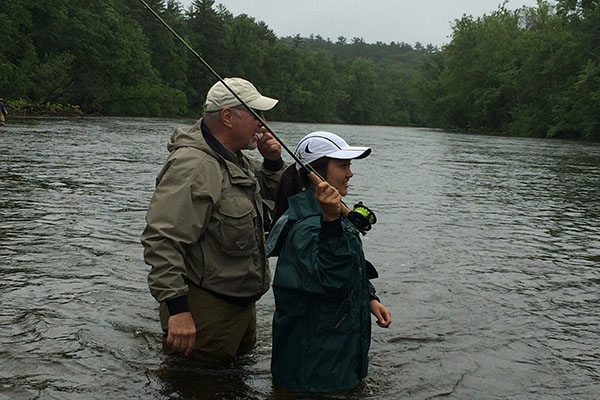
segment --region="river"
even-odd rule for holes
[[[376,212],[379,221],[363,239],[366,255],[378,267],[380,278],[373,281],[384,304],[391,309],[394,321],[388,330],[373,325],[369,376],[357,389],[341,395],[300,397],[327,399],[600,399],[600,145],[570,141],[456,134],[431,129],[277,123],[271,125],[291,147],[303,135],[314,130],[331,130],[353,144],[373,147],[372,156],[355,162],[347,204],[361,200]],[[258,345],[253,353],[232,365],[216,368],[162,356],[156,303],[149,293],[139,239],[156,176],[167,156],[166,144],[173,128],[193,123],[187,120],[103,118],[74,119],[12,119],[0,132],[0,399],[288,399],[295,398],[272,387],[269,369],[271,316],[274,308],[271,290],[258,302]]]

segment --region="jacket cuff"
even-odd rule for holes
[[[268,159],[264,159],[263,163],[264,169],[274,172],[280,171],[284,164],[282,158],[278,158],[280,159],[274,161]]]
[[[171,316],[177,314],[190,311],[187,294],[182,296],[171,299],[165,301]]]
[[[321,218],[321,229],[318,237],[322,240],[331,239],[339,237],[342,235],[343,231],[342,229],[341,218],[339,218],[333,221],[326,221]]]

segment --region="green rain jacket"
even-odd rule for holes
[[[201,120],[191,127],[177,128],[168,146],[170,153],[168,160],[157,178],[157,185],[146,217],[147,225],[142,235],[145,261],[152,266],[148,279],[152,295],[161,302],[187,295],[189,282],[224,297],[252,301],[257,300],[268,290],[270,283],[270,273],[266,256],[263,225],[266,199],[275,197],[280,173],[266,170],[258,160],[254,160],[240,153],[235,154],[226,150],[225,157],[214,150],[203,137]]]
[[[288,199],[289,209],[275,224],[268,238],[267,247],[267,256],[278,256],[273,286],[276,306],[273,322],[273,339],[271,368],[274,385],[296,392],[341,392],[355,387],[367,374],[371,327],[369,299],[376,291],[367,279],[377,276],[373,266],[365,259],[358,230],[347,219],[342,218],[342,232],[332,237],[324,237],[321,233],[321,218],[322,212],[313,190],[309,189]]]

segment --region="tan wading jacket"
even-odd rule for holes
[[[142,235],[145,260],[152,268],[148,277],[151,293],[159,303],[188,294],[188,280],[201,287],[218,294],[244,300],[255,301],[269,289],[270,274],[265,251],[263,222],[265,198],[274,200],[281,171],[274,172],[263,169],[261,161],[251,159],[240,152],[236,154],[227,151],[225,158],[209,146],[202,134],[200,119],[193,127],[178,128],[174,133],[168,146],[170,154],[166,163],[157,178],[156,188],[146,217],[147,225]]]

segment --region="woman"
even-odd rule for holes
[[[375,269],[364,257],[359,231],[341,213],[341,198],[347,194],[349,180],[353,175],[350,169],[351,160],[363,158],[370,154],[371,148],[349,146],[341,137],[329,132],[313,132],[303,138],[296,147],[296,155],[318,172],[327,182],[310,182],[307,169],[298,164],[290,166],[282,177],[275,212],[276,222],[269,236],[267,247],[268,256],[279,256],[273,284],[276,307],[273,323],[273,344],[271,369],[275,385],[296,392],[339,392],[353,388],[367,375],[368,357],[371,329],[370,312],[374,314],[380,327],[389,327],[392,316],[375,295],[375,290],[368,280],[377,277]]]

